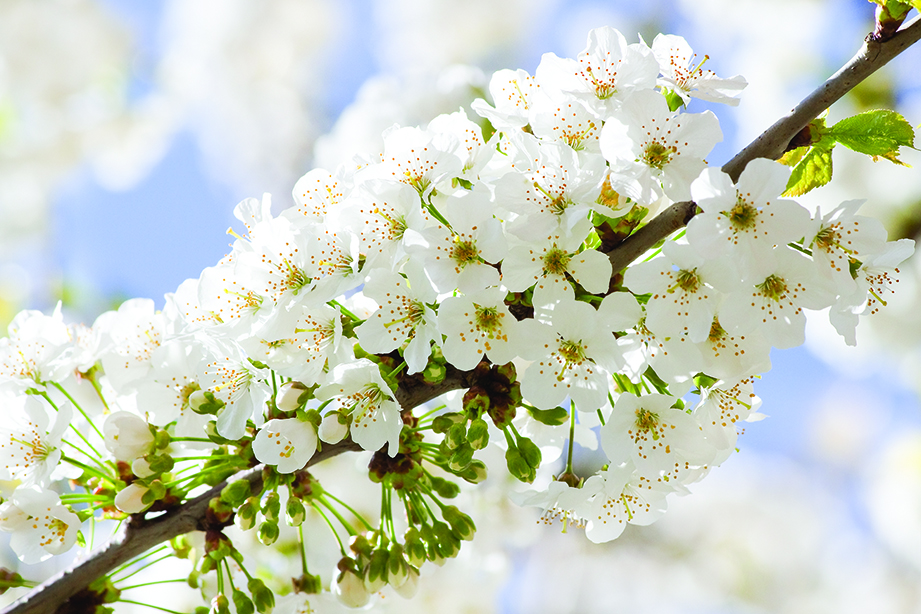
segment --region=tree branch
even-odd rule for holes
[[[71,598],[97,579],[154,546],[191,531],[206,529],[205,521],[208,504],[230,481],[247,480],[257,489],[261,487],[262,465],[240,473],[181,506],[154,518],[133,517],[110,542],[81,562],[51,578],[5,609],[2,614],[44,614],[57,611]],[[869,40],[852,60],[805,99],[788,115],[778,121],[722,167],[735,181],[750,160],[760,157],[776,159],[782,155],[793,137],[824,110],[889,61],[921,38],[921,18],[916,18],[886,41]],[[687,224],[697,211],[694,202],[681,202],[671,206],[609,253],[615,274],[623,269],[656,243]],[[471,373],[449,367],[445,380],[435,386],[408,377],[395,395],[404,409],[411,409],[450,390],[469,387]],[[308,467],[347,451],[357,451],[361,448],[349,440],[339,444],[326,446],[311,458]]]
[[[787,115],[777,121],[722,167],[735,183],[738,179],[748,162],[756,158],[778,159],[787,151],[792,139],[814,119],[858,84],[921,38],[921,17],[916,17],[886,41],[878,41],[869,36],[861,49],[849,62],[803,100]],[[608,253],[615,274],[622,270],[656,243],[687,224],[696,213],[696,206],[689,202],[680,202],[671,206]]]

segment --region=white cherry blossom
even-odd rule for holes
[[[705,169],[691,187],[692,198],[703,211],[690,221],[687,228],[688,242],[705,258],[712,259],[722,255],[732,256],[744,280],[760,280],[767,276],[774,264],[773,249],[775,245],[782,245],[799,240],[809,233],[810,223],[808,211],[794,201],[780,198],[790,174],[790,168],[773,161],[759,158],[749,162],[735,185],[727,174],[716,168]]]
[[[350,415],[351,419],[349,431],[353,440],[366,450],[378,452],[386,443],[388,453],[392,458],[399,450],[399,438],[403,426],[400,407],[388,385],[384,381],[376,364],[366,359],[361,359],[339,366],[335,371],[330,383],[320,386],[315,393],[318,400],[322,401],[333,400],[329,411],[341,411]]]
[[[254,456],[262,463],[275,466],[279,473],[291,473],[304,467],[316,451],[318,439],[315,424],[296,418],[288,419],[274,419],[267,421],[257,434],[252,444]]]
[[[21,561],[27,564],[35,564],[67,551],[75,544],[80,523],[78,516],[61,503],[57,494],[51,491],[32,487],[18,488],[11,499],[0,505],[0,530],[12,533],[10,545]]]
[[[746,79],[738,75],[730,78],[720,78],[712,71],[703,69],[703,65],[710,56],[705,56],[699,61],[684,38],[676,35],[658,34],[654,39],[651,49],[659,65],[661,74],[658,83],[679,95],[686,105],[692,98],[735,106],[739,103],[739,94],[747,85]]]
[[[704,158],[723,137],[716,116],[711,112],[696,114],[671,112],[664,97],[653,91],[638,91],[625,100],[619,113],[606,121],[600,136],[601,151],[611,166],[610,183],[615,190],[645,205],[655,202],[664,194],[674,201],[690,200],[691,196],[691,184],[706,166]]]

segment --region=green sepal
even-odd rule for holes
[[[569,412],[561,407],[557,407],[547,410],[543,410],[533,407],[528,407],[527,410],[532,418],[541,423],[550,426],[558,426],[566,423],[569,418]]]

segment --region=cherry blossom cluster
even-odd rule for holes
[[[295,205],[273,215],[270,198],[244,200],[234,211],[241,224],[228,255],[168,295],[162,311],[147,299],[129,300],[88,327],[65,324],[61,313],[20,312],[0,345],[0,401],[8,417],[1,429],[0,529],[13,532],[13,549],[28,563],[71,549],[83,521],[171,509],[243,469],[264,464],[261,482],[233,481],[211,502],[211,521],[255,530],[263,545],[277,541],[282,507],[287,524],[297,527],[309,516],[329,522],[343,554],[329,586],[343,603],[359,607],[386,584],[406,595],[414,592],[422,563],[451,558],[476,531],[468,515],[443,501],[459,494],[458,479],[477,484],[488,476],[482,450],[491,444],[503,450],[505,471],[540,488],[515,494],[520,503],[545,508],[544,519],[584,527],[592,542],[614,540],[628,524],[650,524],[665,512],[668,494],[684,492],[733,453],[742,424],[762,418],[753,383],[770,365],[769,350],[803,343],[806,310],[826,310],[838,331],[853,344],[858,317],[883,306],[900,264],[914,250],[911,241],[889,242],[881,223],[859,215],[856,200],[814,214],[784,197],[790,169],[771,160],[752,160],[736,182],[704,159],[722,136],[715,114],[687,112],[694,98],[734,105],[745,80],[717,78],[677,35],[631,44],[613,28],[592,30],[586,49],[573,60],[546,54],[534,74],[502,69],[490,81],[491,102],[477,100],[474,119],[462,111],[437,117],[424,128],[394,126],[383,134],[383,156],[304,175],[293,189]],[[272,592],[246,570],[241,553],[219,528],[208,533],[192,575],[218,574],[212,610],[271,610]],[[369,452],[368,478],[381,486],[381,515],[376,525],[343,501],[306,470],[316,453],[335,447]],[[698,209],[688,226],[621,271],[611,263],[625,239],[672,203],[692,200]],[[588,476],[575,473],[573,454],[600,446],[607,461]],[[294,588],[315,594],[322,582],[305,567]],[[413,406],[453,388],[465,391],[438,404]],[[84,488],[60,494],[51,485],[65,477]],[[222,580],[243,572],[247,593]]]

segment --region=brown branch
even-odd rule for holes
[[[110,542],[81,562],[49,579],[4,610],[2,614],[44,614],[57,611],[71,598],[97,579],[156,545],[191,531],[203,529],[209,500],[218,497],[226,481],[192,500],[155,518],[146,519],[139,515],[126,524]],[[875,71],[921,38],[921,18],[916,18],[886,41],[869,39],[852,60],[805,99],[788,115],[778,121],[722,167],[735,181],[750,160],[760,157],[775,159],[783,154],[793,137],[823,111]],[[687,224],[697,211],[693,202],[681,202],[671,206],[609,253],[616,274],[656,243]],[[397,398],[404,410],[415,407],[450,390],[469,387],[471,374],[449,366],[445,380],[437,385],[428,385],[413,379],[407,379],[397,392]],[[327,446],[310,460],[308,467],[344,452],[361,450],[354,442],[348,441],[332,446]],[[249,480],[256,489],[261,488],[262,466],[239,473],[228,481]]]
[[[748,162],[756,158],[778,159],[783,155],[794,138],[814,119],[858,84],[921,38],[921,17],[916,17],[886,41],[878,41],[868,37],[860,51],[843,67],[795,107],[789,114],[777,121],[722,167],[735,183],[738,179]],[[659,241],[687,224],[696,213],[696,208],[693,203],[681,202],[671,206],[608,253],[615,274],[622,270]]]

